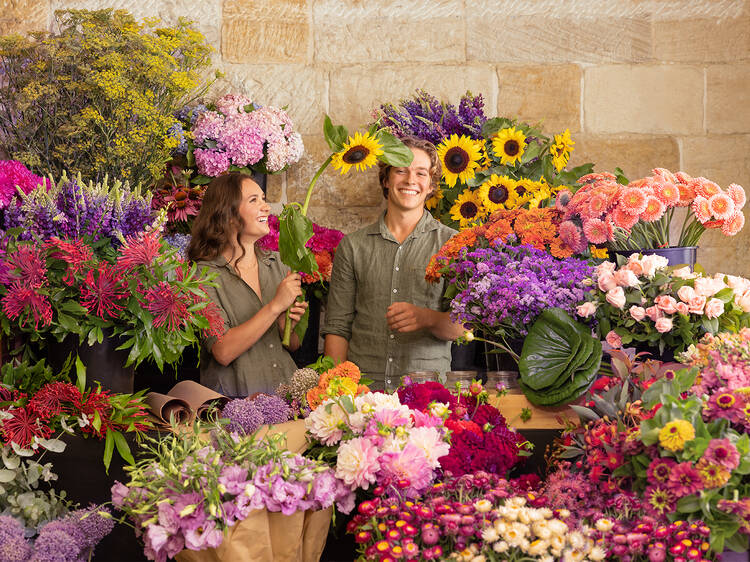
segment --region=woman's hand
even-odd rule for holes
[[[301,280],[301,276],[297,273],[290,272],[281,282],[277,288],[275,295],[270,303],[277,314],[282,314],[295,303],[296,298],[302,295]]]

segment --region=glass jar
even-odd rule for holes
[[[519,373],[516,371],[487,371],[487,380],[485,387],[488,392],[496,392],[501,384],[506,389],[509,394],[522,394],[519,382]]]
[[[456,383],[460,383],[462,391],[467,391],[469,387],[474,380],[478,380],[478,371],[448,371],[445,375],[445,386],[450,390],[454,390],[456,387]]]
[[[435,382],[439,381],[440,375],[439,371],[413,371],[406,374],[406,378],[407,376],[411,380],[412,384],[417,384],[427,382]]]

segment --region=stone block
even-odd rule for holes
[[[0,0],[0,35],[17,33],[23,35],[32,31],[44,31],[48,29],[48,21],[52,12],[49,0]]]
[[[742,135],[712,135],[704,137],[686,137],[681,140],[682,150],[682,169],[687,173],[694,176],[703,176],[725,187],[730,183],[738,183],[750,191],[750,160],[747,156],[750,152],[750,134]]]
[[[280,172],[282,173],[271,174],[267,176],[266,193],[266,199],[268,203],[272,204],[281,202],[284,194],[286,181],[286,172]]]
[[[194,27],[204,35],[208,43],[218,52],[220,42],[221,0],[208,0],[204,1],[190,0],[109,0],[105,2],[98,0],[51,0],[50,16],[58,9],[86,9],[93,10],[107,8],[126,10],[134,15],[139,21],[145,18],[159,18],[166,24],[170,25],[176,23],[179,18],[183,17],[194,22]]]
[[[358,172],[352,168],[348,173],[343,175],[329,165],[317,182],[312,196],[311,205],[338,207],[378,207],[383,200],[382,192],[379,186],[377,165],[363,172]],[[299,163],[289,168],[287,172],[287,200],[303,202],[308,185],[315,173],[331,152],[322,135],[308,135],[304,137],[305,153]]]
[[[650,175],[652,168],[661,167],[677,171],[681,162],[677,140],[667,136],[620,135],[616,136],[581,134],[574,137],[575,149],[572,153],[568,169],[591,161],[595,166],[595,171],[601,172],[606,171],[613,172],[616,167],[620,167],[628,178],[632,180]]]
[[[404,65],[356,66],[340,68],[331,72],[330,79],[330,115],[335,124],[342,123],[351,128],[359,128],[372,120],[371,112],[384,103],[396,103],[401,99],[412,96],[416,89],[424,89],[441,100],[455,104],[468,89],[474,94],[483,94],[486,111],[491,114],[497,103],[497,77],[493,68],[487,65],[440,66],[408,64]]]
[[[712,274],[718,272],[750,278],[750,259],[748,255],[748,248],[750,244],[750,230],[747,226],[734,237],[726,237],[717,230],[709,230],[705,232],[699,243],[697,262],[703,266],[707,272]]]
[[[242,93],[261,104],[281,107],[288,106],[287,111],[292,119],[297,131],[304,134],[313,132],[322,134],[323,115],[326,110],[327,74],[319,68],[297,65],[248,65],[224,64],[217,67],[224,73],[224,77],[218,80],[211,92],[211,96],[217,96],[227,93]]]
[[[305,62],[310,60],[309,56],[312,50],[309,8],[307,0],[224,0],[221,20],[222,56],[225,61],[242,63],[261,62]]]
[[[706,125],[708,133],[745,133],[750,132],[750,79],[750,62],[745,64],[719,65],[709,66],[706,71],[706,90],[707,94],[706,113]]]
[[[657,65],[647,66],[607,65],[588,68],[584,71],[584,131],[594,133],[617,133],[694,134],[703,132],[703,103],[704,81],[703,70],[697,67]]]
[[[693,62],[700,63],[723,62],[735,62],[750,59],[750,17],[745,16],[734,18],[696,18],[654,21],[653,25],[654,59],[667,62]]]
[[[315,61],[351,64],[358,61],[438,62],[443,64],[464,61],[466,28],[463,22],[464,16],[463,2],[459,0],[421,0],[406,2],[399,0],[383,0],[376,2],[342,2],[338,0],[324,0],[313,3]]]
[[[309,210],[308,215],[314,222],[328,228],[334,228],[348,234],[376,221],[385,208],[385,203],[381,204],[383,205],[370,207],[340,207],[318,206],[311,206]]]
[[[573,132],[580,130],[580,103],[582,70],[576,65],[504,65],[497,68],[498,82],[498,115],[513,117],[532,123],[541,121],[545,133],[551,135],[569,128]]]

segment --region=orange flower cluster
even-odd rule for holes
[[[530,245],[537,249],[548,252],[558,258],[572,257],[574,250],[559,237],[559,227],[562,217],[562,212],[553,208],[536,208],[529,209],[498,210],[484,223],[460,232],[447,241],[439,251],[431,259],[426,270],[425,279],[430,282],[436,282],[440,280],[444,268],[464,250],[469,252],[477,248],[488,247],[497,241],[505,242],[509,235],[516,235],[520,244]]]
[[[318,266],[318,271],[310,275],[303,272],[301,274],[303,284],[311,284],[320,281],[326,283],[330,282],[333,262],[333,252],[325,250],[320,250],[322,251],[313,254]]]
[[[358,367],[350,361],[346,361],[339,364],[320,375],[319,381],[317,386],[309,390],[306,395],[308,405],[312,411],[329,398],[346,394],[354,396],[369,392],[369,388],[365,385],[358,384],[361,377],[361,373]]]

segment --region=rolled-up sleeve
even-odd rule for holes
[[[325,336],[329,334],[338,335],[350,341],[352,334],[352,326],[355,314],[356,288],[356,283],[354,263],[354,251],[350,240],[346,236],[339,245],[335,254],[331,276],[330,286],[326,310],[325,324],[320,333]]]

